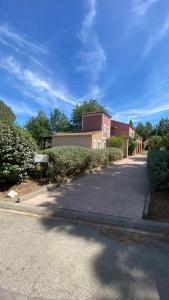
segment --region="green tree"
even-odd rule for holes
[[[151,137],[154,133],[154,129],[151,123],[150,122],[146,122],[144,126],[142,123],[139,123],[136,128],[136,133],[140,136],[142,137],[143,141],[144,141]]]
[[[39,111],[38,115],[29,119],[25,126],[27,130],[31,133],[32,136],[36,141],[38,145],[41,145],[42,138],[51,134],[51,128],[50,130],[49,120],[43,111]]]
[[[139,123],[138,124],[136,128],[136,133],[143,138],[144,134],[144,126],[141,122]]]
[[[156,134],[160,136],[163,136],[168,134],[169,132],[169,118],[162,118],[159,122],[156,127]]]
[[[134,125],[132,120],[130,120],[129,124],[133,129],[134,127]]]
[[[15,121],[16,117],[11,108],[4,103],[4,101],[0,100],[0,121],[9,123],[13,123]]]
[[[82,128],[82,115],[87,112],[107,112],[106,107],[102,105],[95,99],[89,99],[91,100],[86,100],[80,103],[75,105],[72,112],[72,123],[75,129],[77,130],[81,130]]]
[[[71,125],[69,120],[67,116],[57,108],[56,107],[52,113],[51,113],[49,122],[51,131],[54,133],[58,132],[62,132],[71,130]]]

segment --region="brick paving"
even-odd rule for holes
[[[51,191],[49,191],[23,202],[23,203],[36,205],[52,209],[53,207],[72,209],[93,212],[106,214],[114,216],[133,218],[140,219],[142,218],[146,198],[148,183],[146,169],[146,155],[138,155],[133,157],[127,158],[117,162],[110,166],[94,174],[83,176],[66,185]]]

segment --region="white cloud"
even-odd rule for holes
[[[29,48],[34,51],[40,53],[38,52],[45,54],[47,53],[47,50],[43,47],[36,44],[28,40],[18,33],[14,32],[8,25],[5,24],[1,24],[3,25],[0,25],[0,36],[5,38],[11,41],[11,43],[8,42],[10,41],[7,41],[9,46],[10,45],[13,43],[18,45],[17,46],[23,49]],[[14,44],[13,47],[15,47],[16,48]]]
[[[168,15],[165,21],[161,27],[162,28],[160,28],[152,35],[150,37],[146,47],[145,52],[145,53],[143,54],[148,55],[156,45],[157,44],[165,38],[169,32],[169,15]]]
[[[81,30],[79,36],[82,43],[82,48],[80,51],[79,55],[78,55],[80,62],[77,68],[79,71],[83,71],[88,72],[91,74],[91,78],[94,82],[98,79],[100,73],[104,68],[106,61],[106,57],[105,52],[102,46],[99,41],[99,39],[95,31],[94,26],[94,22],[96,15],[96,0],[88,0],[87,5],[88,3],[88,11],[84,19]]]
[[[80,37],[84,43],[86,43],[88,38],[89,33],[93,26],[95,17],[96,15],[96,0],[88,0],[88,4],[89,8],[88,12],[85,17],[82,27],[81,34],[80,32]]]
[[[143,17],[153,5],[159,1],[160,0],[134,0],[134,4],[133,7],[132,12],[138,16],[142,16]]]
[[[50,106],[54,104],[57,100],[63,101],[71,105],[72,105],[76,104],[72,96],[68,94],[68,93],[65,88],[61,87],[55,87],[43,77],[42,79],[38,73],[34,73],[32,70],[25,68],[14,59],[15,58],[11,56],[5,58],[1,60],[0,67],[5,70],[10,74],[14,75],[16,79],[23,82],[24,84],[24,89],[28,88],[29,93],[29,89],[34,92],[39,93],[41,96],[50,98],[49,104]],[[19,91],[22,92],[22,86]],[[36,97],[35,100],[36,102]]]

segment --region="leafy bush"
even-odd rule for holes
[[[84,170],[90,168],[101,166],[106,166],[108,162],[114,160],[122,158],[122,153],[120,149],[114,149],[116,148],[108,149],[90,149],[72,146],[64,146],[60,147],[54,147],[43,151],[43,153],[48,154],[49,156],[48,173],[49,179],[53,181],[57,181],[57,176],[59,175],[63,176],[68,175],[72,175],[80,173]]]
[[[149,140],[149,146],[152,151],[154,149],[158,150],[159,150],[159,149],[162,145],[162,137],[160,136],[152,136]]]
[[[161,143],[163,147],[167,147],[165,148],[169,150],[169,134],[168,134],[164,136],[163,135],[162,142]]]
[[[118,136],[111,136],[111,137],[107,139],[107,147],[112,147],[121,148],[121,147],[123,144],[123,138]]]
[[[150,152],[149,150],[147,161],[147,166],[149,178],[152,189],[157,190],[169,190],[169,150],[164,151],[152,150]]]
[[[129,138],[129,142],[128,153],[130,155],[132,155],[135,149],[136,149],[137,143],[135,138]]]
[[[123,158],[123,154],[122,150],[118,148],[113,147],[111,148],[107,148],[106,151],[108,156],[108,160],[111,161],[121,160]]]
[[[12,125],[8,125],[0,122],[0,181],[3,182],[8,181],[12,181],[16,182],[18,180],[24,179],[28,178],[34,169],[34,154],[37,148],[34,142],[31,138],[26,131],[17,126]]]

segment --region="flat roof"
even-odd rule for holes
[[[100,129],[99,131],[95,131],[81,132],[61,132],[54,135],[52,135],[52,137],[63,136],[87,136],[96,134],[102,132]]]
[[[83,113],[83,116],[86,115],[101,114],[104,114],[111,118],[111,117],[108,113],[101,111],[96,111],[94,112],[89,112]]]

